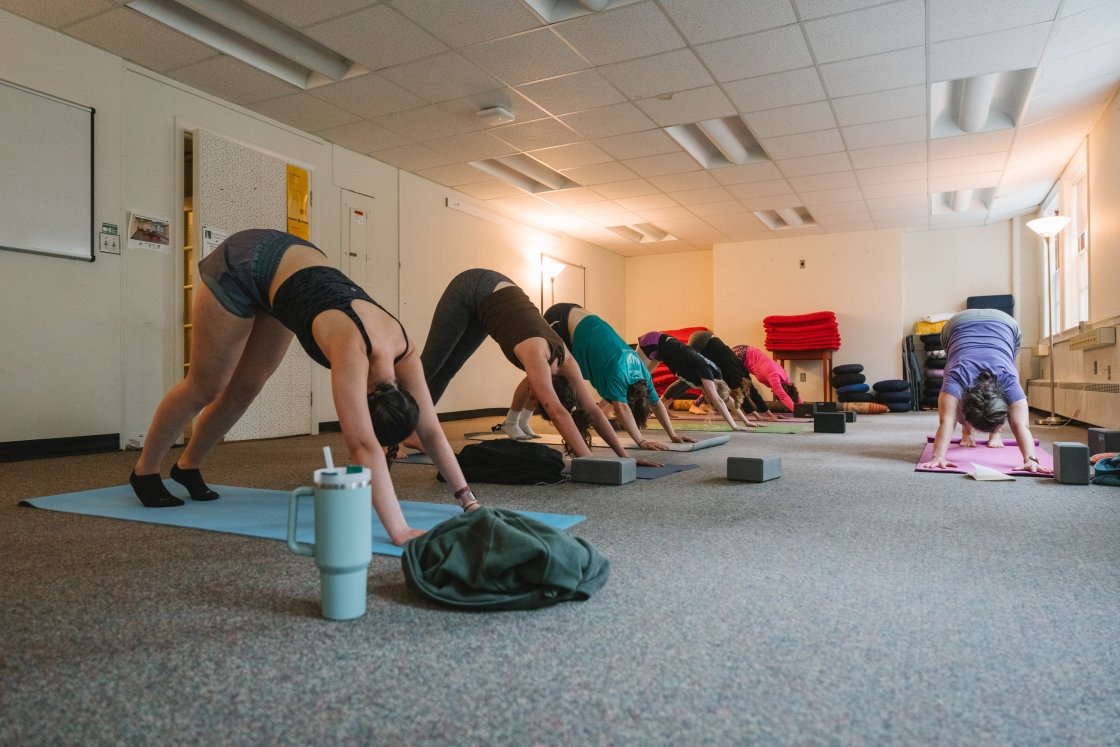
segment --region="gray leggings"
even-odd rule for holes
[[[941,345],[947,349],[952,330],[961,323],[979,320],[994,320],[1002,322],[1011,328],[1015,332],[1014,354],[1017,358],[1022,342],[1022,332],[1018,323],[1010,316],[1003,312],[996,309],[970,309],[956,314],[948,320],[941,332]]]
[[[487,332],[477,313],[478,305],[502,282],[513,282],[499,272],[483,269],[472,269],[459,274],[451,281],[437,305],[421,357],[426,379],[433,403],[438,403],[450,382],[470,357],[486,339]]]

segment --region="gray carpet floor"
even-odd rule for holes
[[[476,487],[486,505],[587,515],[572,531],[594,543],[612,562],[611,580],[593,599],[538,611],[478,614],[448,612],[420,601],[405,587],[398,560],[375,556],[369,572],[369,612],[357,621],[336,624],[319,618],[314,564],[273,541],[19,508],[21,498],[125,483],[136,454],[122,453],[0,464],[0,745],[444,745],[1103,745],[1120,743],[1120,489],[1064,486],[1046,478],[982,484],[963,477],[912,472],[934,414],[864,416],[843,435],[734,434],[730,447],[664,457],[700,469],[626,486]],[[204,472],[212,483],[288,489],[307,482],[325,443],[346,454],[339,434],[220,446]],[[785,476],[762,486],[724,480],[727,455],[782,455]],[[401,499],[451,502],[433,467],[398,465],[393,473]],[[462,433],[489,427],[494,419],[446,424],[457,449]],[[1085,441],[1084,429],[1036,431],[1043,440]]]

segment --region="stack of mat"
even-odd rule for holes
[[[828,311],[796,316],[770,316],[763,319],[766,332],[765,348],[772,351],[839,350],[840,340],[835,314]]]
[[[926,353],[924,369],[923,389],[920,404],[921,408],[937,409],[938,405],[938,398],[943,382],[944,369],[946,360],[946,352],[942,344],[940,333],[921,335],[920,339],[924,346]]]
[[[885,380],[874,383],[873,388],[876,393],[874,397],[876,403],[886,406],[890,412],[908,412],[911,408],[911,396],[909,383],[903,380]]]
[[[836,392],[839,402],[856,402],[867,403],[873,401],[873,397],[870,393],[870,387],[866,383],[866,378],[862,372],[864,368],[861,364],[846,364],[833,368],[832,385]]]
[[[666,389],[678,379],[662,361],[651,374],[655,389],[659,395],[663,395]],[[675,330],[660,330],[662,334],[668,335],[677,339],[687,345],[690,335],[695,332],[702,331],[708,331],[705,326],[683,328]],[[701,395],[700,390],[690,389],[681,399],[695,399]]]
[[[1014,302],[1014,297],[1010,294],[1002,294],[998,295],[992,295],[968,297],[966,301],[967,309],[993,309],[1001,311],[1009,316],[1013,316]]]

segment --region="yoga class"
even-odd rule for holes
[[[1120,745],[1120,0],[135,0],[0,0],[0,527],[0,747],[399,745],[410,747]]]

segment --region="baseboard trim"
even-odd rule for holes
[[[440,422],[447,422],[494,416],[505,416],[509,410],[508,408],[484,408],[479,409],[441,413],[437,416]]]
[[[120,433],[59,438],[13,441],[0,443],[0,463],[68,456],[102,453],[120,450]]]

